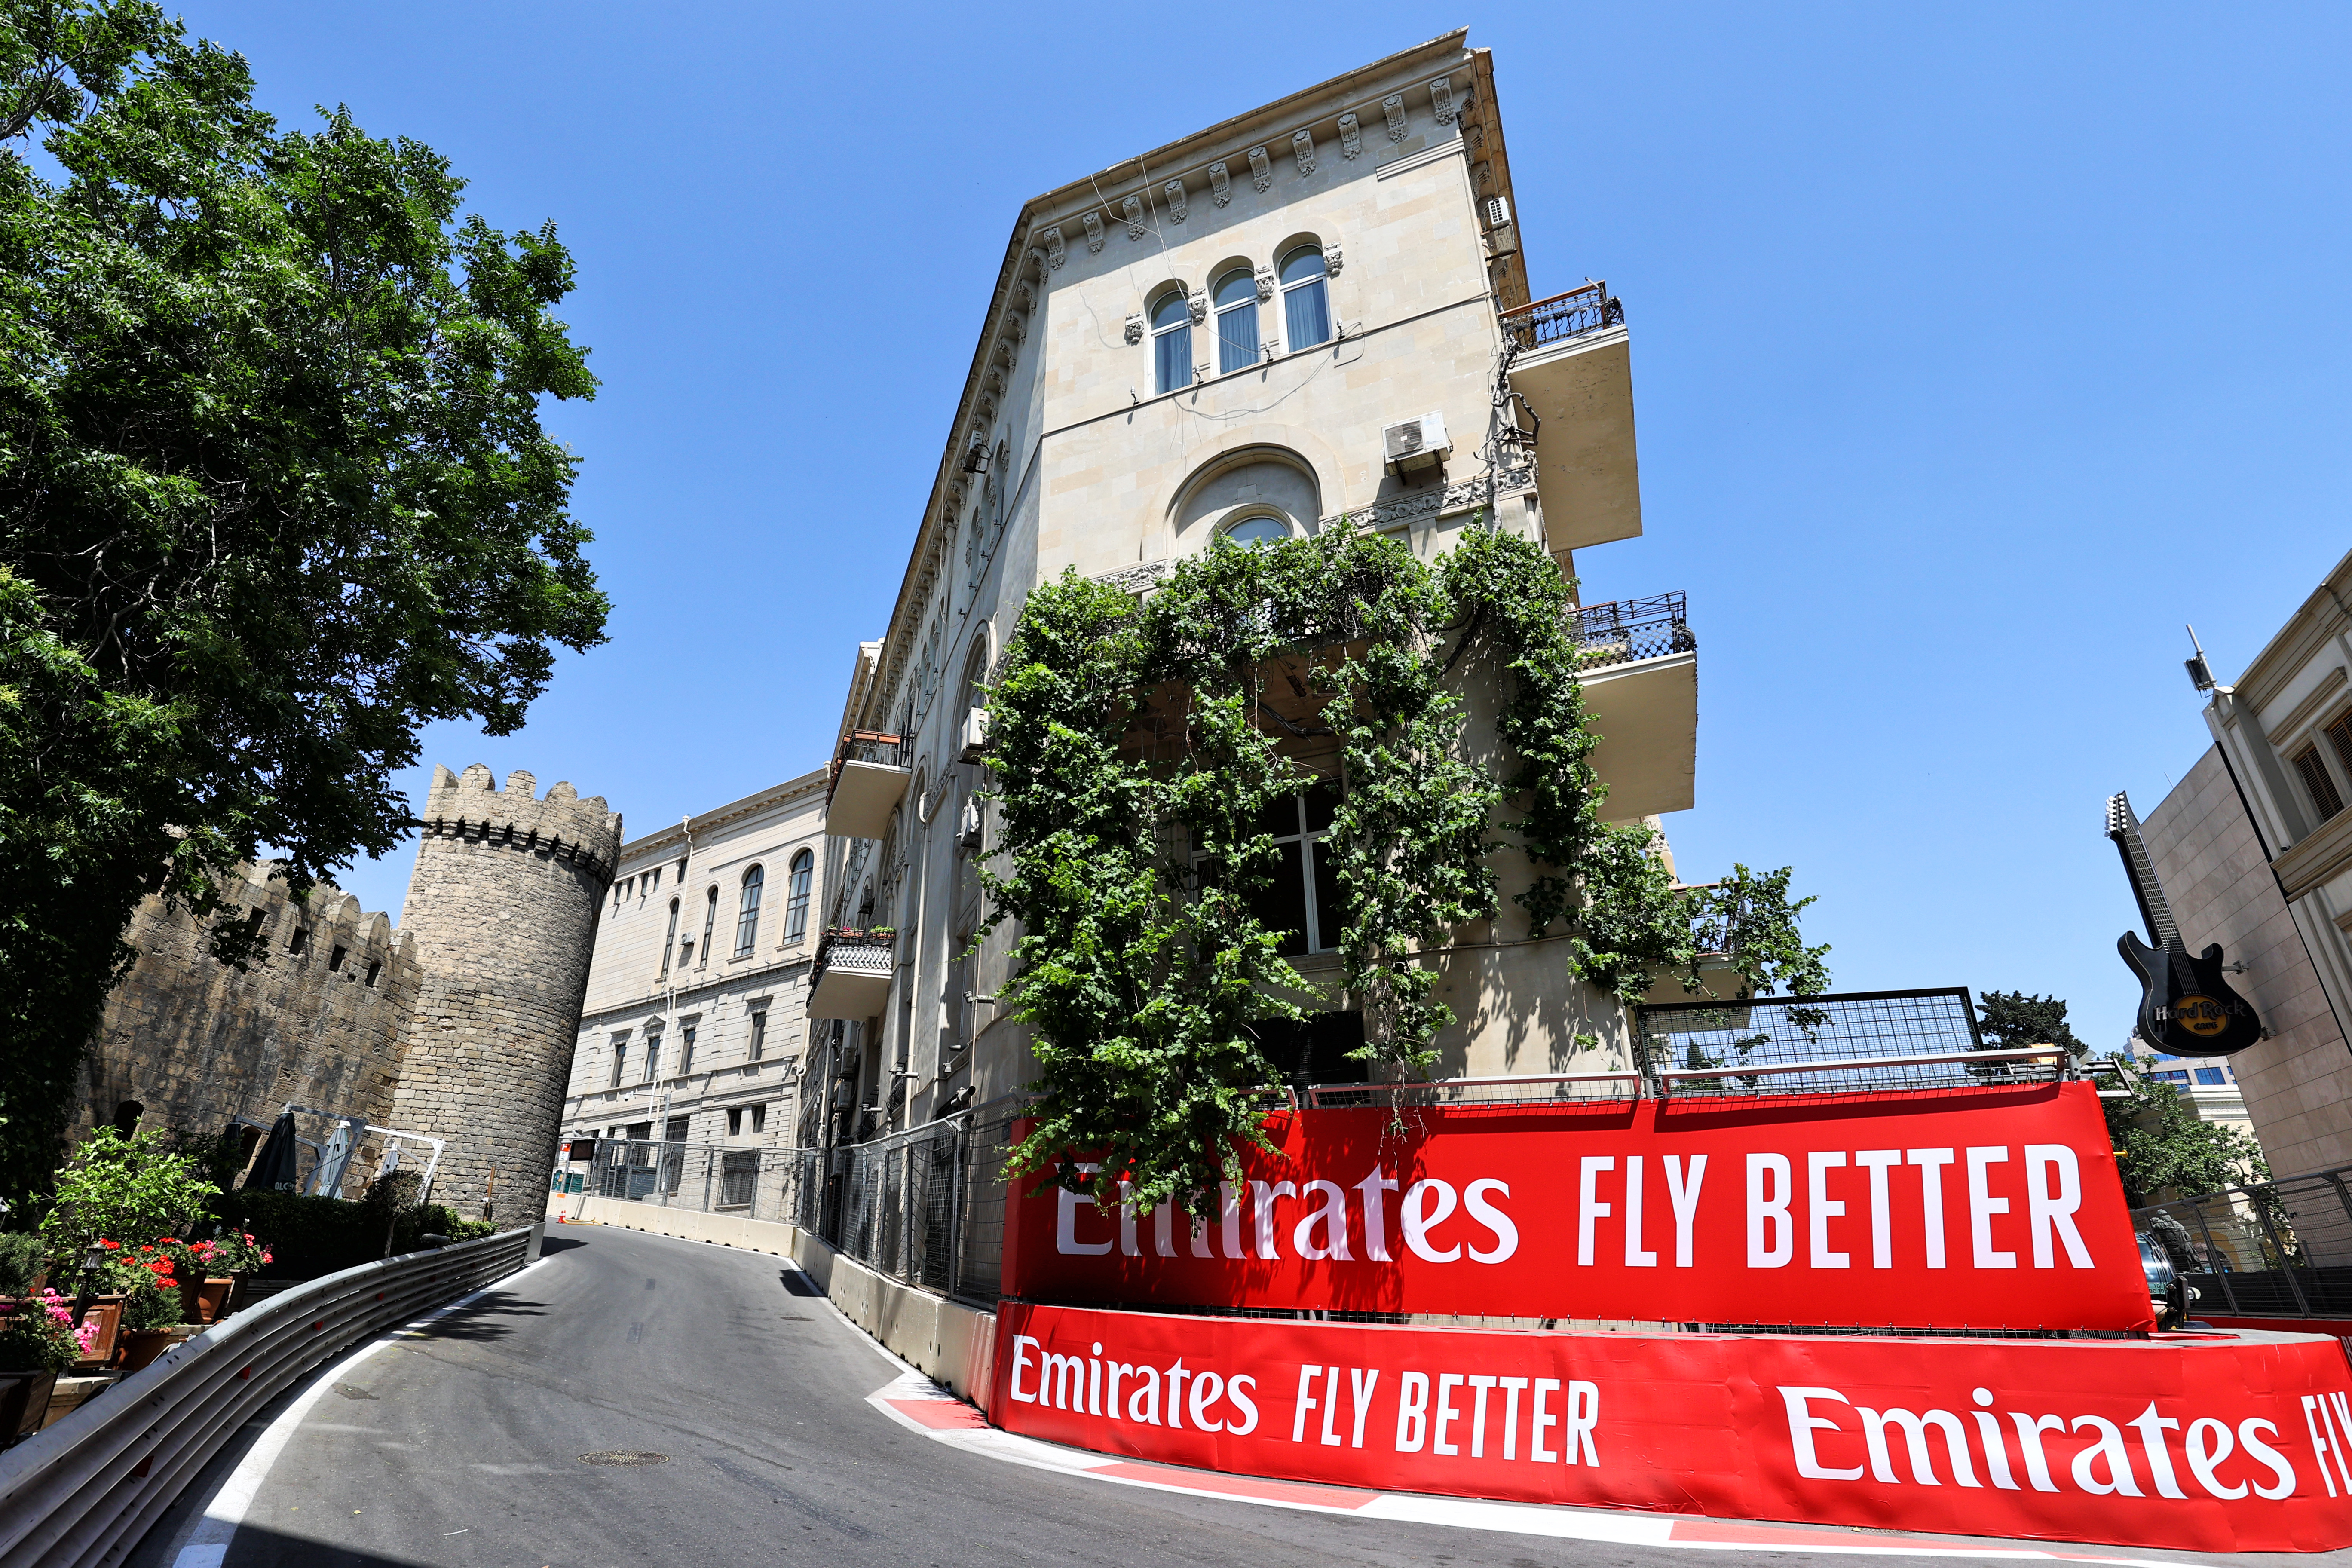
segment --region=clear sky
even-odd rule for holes
[[[816,766],[824,758],[856,642],[883,629],[1018,203],[1038,192],[1459,25],[1494,51],[1532,286],[1538,297],[1601,277],[1623,299],[1632,332],[1646,535],[1579,556],[1588,601],[1684,588],[1701,653],[1698,808],[1667,820],[1684,878],[1792,863],[1842,990],[1959,984],[2061,994],[2094,1044],[2120,1044],[2137,993],[2113,946],[2135,913],[2100,813],[2117,787],[2150,810],[2208,742],[2181,662],[2193,620],[2222,679],[2232,679],[2346,549],[2352,359],[2350,12],[2341,7],[2078,6],[1316,6],[1220,12],[1112,5],[845,6],[206,4],[185,8],[190,26],[251,57],[265,102],[291,122],[341,101],[373,132],[419,138],[452,159],[479,212],[509,230],[554,219],[578,258],[581,287],[564,311],[604,382],[599,400],[549,416],[585,460],[576,501],[614,608],[606,646],[565,660],[520,736],[436,727],[408,787],[420,799],[431,763],[518,767],[607,796],[636,835]],[[342,879],[370,906],[399,910],[407,851]]]

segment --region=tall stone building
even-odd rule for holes
[[[140,956],[115,994],[85,1064],[85,1094],[74,1134],[96,1124],[158,1124],[197,1134],[244,1125],[248,1142],[288,1103],[446,1140],[432,1195],[468,1215],[482,1212],[497,1170],[500,1191],[536,1194],[552,1161],[591,950],[619,847],[622,819],[599,798],[581,800],[567,783],[535,799],[532,776],[517,771],[501,792],[479,763],[459,775],[437,767],[421,816],[423,833],[400,927],[325,883],[298,902],[268,867],[247,867],[230,898],[262,935],[260,957],[244,973],[214,960],[204,926],[151,899],[137,910],[126,936]]]
[[[828,814],[827,937],[814,962],[809,1016],[836,1021],[822,1068],[845,1116],[826,1136],[848,1140],[1003,1100],[1033,1075],[1025,1038],[998,1005],[1012,932],[987,935],[978,865],[997,843],[980,764],[982,694],[1031,590],[1068,570],[1143,596],[1182,560],[1225,540],[1243,546],[1349,527],[1377,531],[1433,560],[1479,527],[1536,542],[1572,578],[1581,553],[1643,532],[1626,313],[1604,284],[1532,290],[1491,59],[1456,31],[1037,195],[1015,214],[978,342],[887,626],[855,657]],[[1534,873],[1522,856],[1498,851],[1502,915],[1467,926],[1427,960],[1457,1021],[1435,1040],[1444,1077],[1624,1071],[1633,1049],[1626,1009],[1571,974],[1565,934],[1532,937],[1510,900]],[[1695,805],[1697,657],[1681,594],[1578,607],[1585,702],[1602,738],[1594,755],[1612,820],[1649,820]],[[1339,913],[1317,873],[1339,742],[1284,743],[1285,754],[1322,780],[1277,830],[1296,970],[1328,994],[1339,990]],[[1366,1027],[1360,1003],[1341,996],[1286,1047],[1285,1072],[1326,1082],[1363,1069],[1346,1056]],[[1472,747],[1490,747],[1494,693],[1471,683]],[[1554,279],[1584,278],[1593,259],[1552,260]]]

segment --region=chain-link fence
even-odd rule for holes
[[[2352,1317],[2352,1166],[2225,1189],[2200,1196],[2133,1210],[2135,1226],[2153,1237],[2197,1294],[2193,1315]]]
[[[1012,1114],[1008,1101],[854,1145],[831,1149],[763,1149],[650,1141],[601,1140],[584,1181],[568,1189],[615,1199],[790,1224],[813,1233],[870,1268],[940,1294],[992,1304],[1000,1294],[1005,1191],[1003,1172]]]

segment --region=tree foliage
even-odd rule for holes
[[[2074,1059],[2087,1057],[2091,1048],[2075,1036],[2066,1019],[2067,1005],[2062,998],[2021,993],[1985,992],[1978,998],[1979,1028],[1989,1048],[2019,1048],[2045,1045],[2063,1047]]]
[[[1822,987],[1821,950],[1796,944],[1786,877],[1740,879],[1732,900],[1694,900],[1664,873],[1651,829],[1605,824],[1570,628],[1570,585],[1532,542],[1478,528],[1433,566],[1394,541],[1345,528],[1253,550],[1219,546],[1181,563],[1146,601],[1069,573],[1031,593],[988,703],[1002,868],[983,871],[996,921],[1019,921],[1006,1001],[1033,1032],[1036,1126],[1010,1163],[1097,1199],[1205,1210],[1244,1147],[1260,1141],[1261,1097],[1276,1077],[1260,1044],[1267,1025],[1297,1017],[1311,988],[1279,953],[1283,936],[1252,912],[1278,860],[1260,819],[1269,804],[1335,772],[1344,786],[1327,840],[1342,907],[1343,987],[1365,1010],[1366,1057],[1398,1079],[1427,1073],[1435,1035],[1453,1020],[1421,955],[1465,923],[1501,913],[1492,851],[1516,842],[1537,873],[1517,899],[1529,937],[1565,931],[1566,962],[1578,977],[1631,1001],[1668,973],[1698,989],[1703,931],[1723,930],[1746,947],[1756,983]],[[1463,685],[1475,676],[1498,694],[1499,768],[1470,754]]]
[[[2143,1063],[2123,1079],[2129,1097],[2101,1100],[2128,1201],[2136,1206],[2182,1197],[2191,1197],[2267,1178],[2270,1171],[2259,1142],[2240,1130],[2198,1119],[2176,1085],[2149,1076]]]
[[[198,41],[142,0],[0,0],[0,1088],[10,1121],[0,1141],[0,1191],[36,1188],[47,1173],[81,1052],[130,954],[120,937],[141,894],[158,890],[211,916],[229,865],[270,846],[298,891],[353,856],[392,848],[408,817],[390,778],[415,759],[421,723],[474,715],[494,734],[512,731],[550,676],[554,648],[600,642],[605,610],[567,505],[576,460],[539,425],[541,399],[592,396],[584,353],[550,310],[572,287],[572,262],[551,227],[504,235],[459,207],[463,183],[429,147],[368,136],[339,110],[310,132],[284,132],[256,107],[244,58]],[[220,952],[244,960],[244,922],[221,921]]]

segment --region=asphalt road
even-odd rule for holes
[[[597,1226],[551,1237],[551,1258],[527,1276],[339,1373],[310,1409],[256,1492],[222,1568],[535,1568],[710,1563],[925,1565],[1094,1564],[1310,1568],[1534,1567],[1560,1563],[1724,1568],[1726,1564],[1853,1564],[1844,1554],[1624,1547],[1313,1513],[1105,1484],[954,1450],[898,1426],[865,1402],[901,1370],[774,1258]],[[182,1527],[236,1467],[242,1448],[224,1455],[131,1560],[145,1568],[172,1568]],[[663,1462],[626,1467],[583,1463],[583,1454],[659,1453]],[[2352,1554],[2231,1561],[2343,1564]]]

